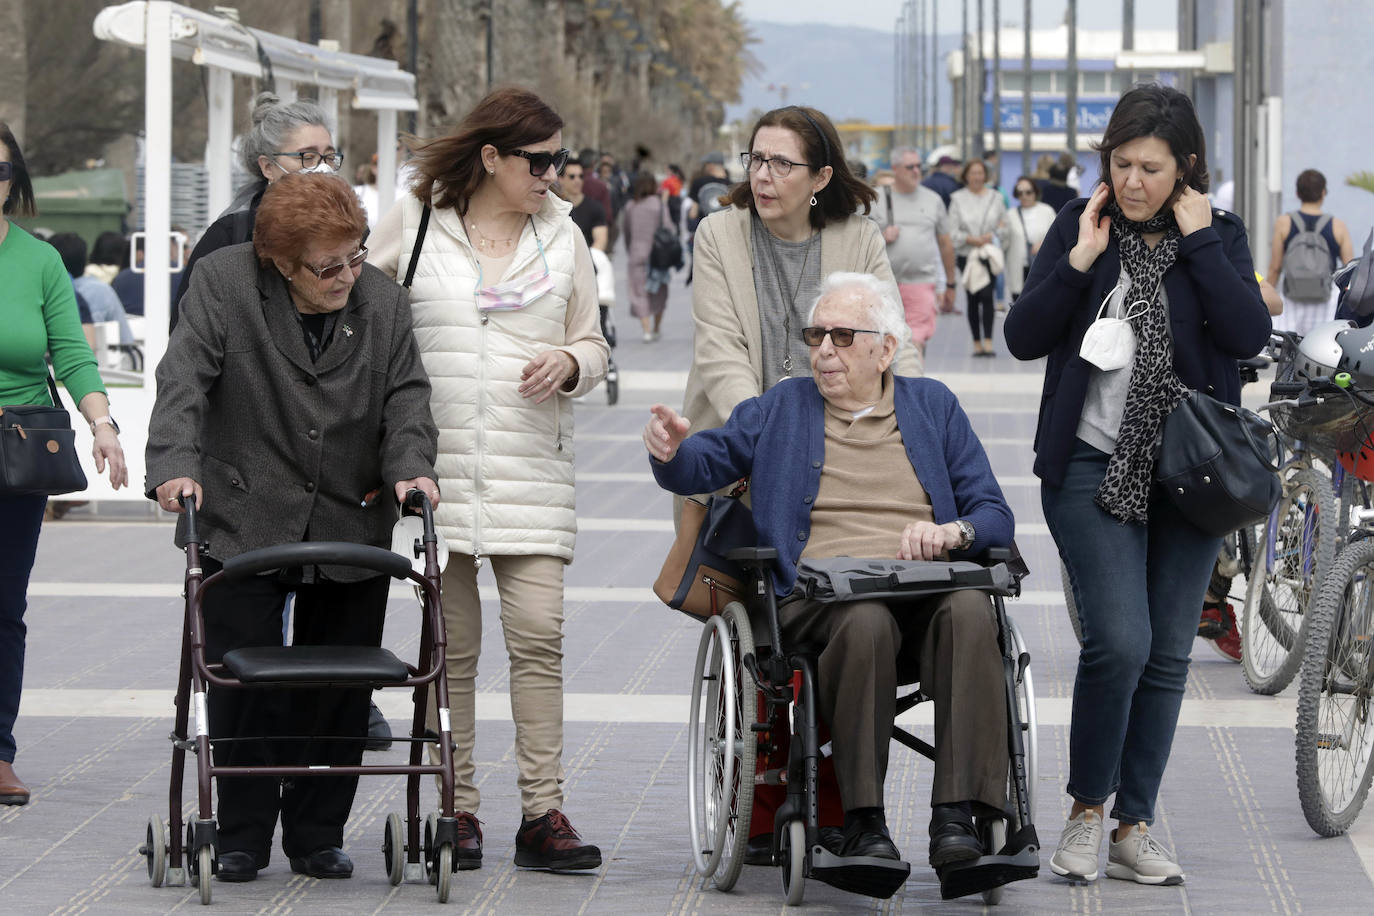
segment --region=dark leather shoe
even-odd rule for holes
[[[258,874],[259,866],[254,854],[247,851],[227,851],[219,854],[216,875],[219,881],[236,883],[254,881]]]
[[[392,747],[392,733],[387,720],[374,701],[369,707],[368,738],[364,746],[366,751],[386,751]]]
[[[353,864],[347,854],[337,847],[325,847],[315,851],[304,857],[292,857],[289,862],[294,873],[307,875],[311,877],[323,879],[350,878],[353,870]]]
[[[456,813],[458,839],[456,853],[458,870],[474,870],[481,868],[482,852],[482,834],[479,821],[473,814],[466,812]]]
[[[836,855],[842,855],[844,843],[844,834],[841,828],[833,826],[820,826],[817,832],[819,843],[830,852]]]
[[[970,812],[960,805],[934,805],[930,829],[929,860],[932,867],[938,869],[951,864],[970,861],[984,855],[983,844],[979,837]]]
[[[744,855],[744,864],[754,866],[769,866],[773,865],[771,849],[771,834],[760,834],[749,838]]]
[[[14,772],[12,763],[5,761],[0,761],[0,805],[22,806],[27,804],[30,799],[30,792]]]
[[[550,809],[544,816],[531,820],[524,819],[517,834],[514,861],[517,866],[555,870],[573,870],[599,868],[602,863],[600,850],[594,845],[586,844],[564,815],[556,809]]]
[[[843,831],[843,843],[839,853],[844,857],[874,857],[895,860],[900,860],[900,854],[892,841],[882,814],[875,814],[858,818],[847,824]]]

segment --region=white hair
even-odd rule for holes
[[[883,282],[873,274],[853,272],[834,272],[824,278],[819,292],[808,313],[808,325],[813,325],[816,311],[822,302],[832,294],[855,288],[861,290],[874,329],[894,338],[900,347],[903,341],[910,339],[910,330],[905,320],[904,313],[891,285]]]
[[[901,159],[906,155],[914,155],[917,160],[917,167],[924,169],[924,164],[921,160],[920,151],[912,147],[904,147],[906,146],[893,149],[890,154],[889,161],[893,168],[897,167]]]

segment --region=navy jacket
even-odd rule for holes
[[[749,475],[753,514],[761,544],[777,548],[779,556],[775,590],[780,597],[791,593],[797,565],[810,534],[809,515],[818,491],[824,459],[824,402],[815,382],[807,377],[783,380],[762,395],[739,403],[723,427],[695,433],[685,440],[670,463],[649,458],[655,478],[662,487],[683,496],[713,491]],[[930,499],[936,524],[963,518],[973,525],[977,536],[967,553],[1012,544],[1014,517],[992,472],[986,453],[951,390],[934,379],[895,376],[894,404],[898,425],[908,458]],[[901,531],[893,531],[894,558]]]
[[[1086,274],[1069,265],[1068,253],[1078,239],[1078,221],[1087,199],[1078,199],[1063,209],[1050,229],[1034,262],[1023,293],[1009,311],[1003,329],[1008,350],[1023,361],[1048,356],[1036,437],[1034,473],[1050,485],[1061,486],[1081,414],[1093,366],[1077,355],[1085,332],[1119,278],[1122,263],[1115,237]],[[1272,322],[1258,290],[1244,225],[1237,215],[1214,208],[1212,224],[1181,239],[1177,260],[1164,276],[1174,350],[1174,369],[1184,384],[1232,404],[1240,403],[1240,383],[1236,360],[1256,355],[1268,342]]]

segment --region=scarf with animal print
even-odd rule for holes
[[[1116,444],[1109,461],[1107,472],[1095,495],[1096,504],[1121,522],[1145,523],[1160,433],[1165,420],[1187,391],[1173,370],[1173,350],[1166,311],[1161,296],[1163,275],[1176,262],[1181,235],[1171,211],[1161,213],[1141,223],[1129,220],[1114,201],[1105,210],[1112,220],[1111,231],[1118,244],[1122,268],[1131,280],[1131,297],[1149,302],[1131,322],[1138,343]],[[1142,234],[1163,231],[1165,236],[1151,249],[1145,243]]]

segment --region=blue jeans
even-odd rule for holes
[[[1061,487],[1041,485],[1043,512],[1069,575],[1084,637],[1073,694],[1068,794],[1084,805],[1102,805],[1114,792],[1117,800],[1109,816],[1129,822],[1152,823],[1157,794],[1170,753],[1204,594],[1221,542],[1189,524],[1165,498],[1151,499],[1148,525],[1122,524],[1096,505],[1093,498],[1106,472],[1109,456],[1079,440],[1073,452]]]
[[[47,499],[43,496],[0,498],[0,761],[13,762],[16,754],[13,727],[19,709],[25,654],[26,626],[23,619],[26,608],[26,594]]]

